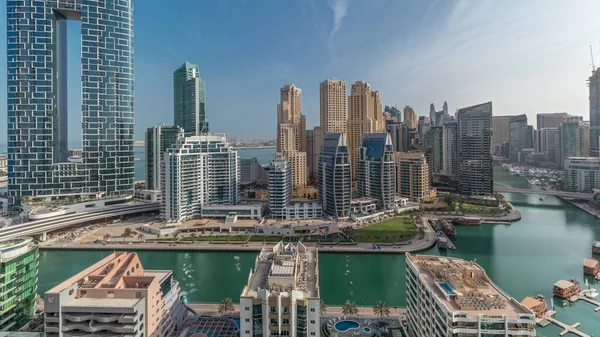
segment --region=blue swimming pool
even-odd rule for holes
[[[347,320],[336,322],[334,326],[337,331],[341,332],[345,332],[352,329],[357,329],[361,325],[357,322],[348,320]]]
[[[240,318],[233,318],[233,320],[239,329],[240,325]]]
[[[439,286],[449,295],[455,295],[456,293],[448,283],[444,282],[438,282]]]
[[[371,328],[366,327],[362,330],[366,333],[370,333],[371,332]]]

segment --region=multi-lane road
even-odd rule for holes
[[[25,236],[32,236],[67,228],[122,216],[136,214],[140,213],[155,212],[159,210],[159,203],[145,203],[143,204],[125,204],[110,206],[94,211],[87,212],[66,214],[47,219],[27,222],[22,224],[7,227],[0,229],[0,238],[5,239],[10,239]]]

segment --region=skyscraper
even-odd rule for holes
[[[207,134],[203,135],[179,138],[176,144],[166,150],[164,156],[161,182],[163,194],[161,205],[161,217],[168,222],[179,222],[200,216],[203,205],[233,205],[238,203],[238,183],[239,179],[237,151],[230,146],[225,134]]]
[[[161,179],[162,162],[164,158],[164,152],[174,144],[176,143],[179,137],[183,136],[184,132],[182,128],[178,126],[167,126],[163,124],[148,128],[146,132],[145,142],[146,158],[146,184],[145,188],[149,190],[159,190],[161,187],[160,179]]]
[[[308,167],[307,175],[307,179],[312,182],[315,182],[317,179],[317,173],[318,169],[319,157],[321,150],[323,142],[323,135],[321,127],[317,126],[310,130],[306,130],[306,138],[307,142],[306,151],[307,169]]]
[[[348,218],[350,213],[351,189],[352,185],[350,159],[347,141],[345,133],[328,133],[324,135],[323,144],[323,148],[319,157],[318,174],[318,182],[319,198],[323,208],[323,213],[335,218]]]
[[[292,169],[286,159],[281,155],[279,153],[270,165],[268,176],[268,196],[270,212],[272,217],[278,219],[287,219],[287,208],[290,203],[292,195]]]
[[[293,180],[292,181],[294,189],[301,188],[307,185],[307,174],[306,170],[307,166],[306,149],[306,122],[305,118],[302,114],[302,94],[301,90],[292,84],[283,86],[280,90],[280,102],[277,106],[277,152],[282,154],[288,161],[291,167]]]
[[[458,142],[459,138],[458,131],[458,126],[457,122],[450,122],[443,125],[443,173],[451,178],[452,181],[457,182],[459,173],[459,159]]]
[[[358,151],[361,141],[361,136],[366,133],[381,132],[385,131],[380,95],[378,91],[373,91],[368,83],[363,81],[357,81],[352,85],[350,94],[348,97],[348,121],[347,126],[348,142],[351,155],[351,162],[353,179],[356,178],[356,171],[358,159]]]
[[[417,131],[419,139],[419,143],[422,145],[426,134],[429,130],[431,126],[431,122],[429,118],[424,116],[419,116],[417,126]]]
[[[589,130],[589,125],[583,123],[580,116],[564,118],[563,123],[559,126],[560,152],[560,161],[561,165],[565,158],[570,157],[582,157],[587,156],[588,151],[583,151],[586,153],[582,155],[582,149],[586,146],[585,141],[590,137],[584,133]]]
[[[403,121],[405,125],[407,125],[409,129],[416,129],[417,127],[417,117],[415,112],[413,108],[407,105],[404,109],[403,113],[404,119]]]
[[[509,116],[509,147],[511,152],[519,152],[526,148],[527,130],[527,116],[524,114],[520,115],[514,116]]]
[[[174,99],[174,124],[183,128],[186,136],[194,136],[209,132],[209,126],[206,120],[206,85],[204,80],[200,79],[199,66],[186,62],[174,71],[173,77]]]
[[[459,191],[464,194],[489,194],[493,193],[493,179],[491,147],[492,107],[492,102],[485,103],[465,108],[459,109],[457,113],[458,118],[459,152]]]
[[[537,129],[548,128],[555,128],[559,126],[565,118],[566,118],[570,115],[565,112],[557,112],[553,113],[537,113]]]
[[[410,144],[409,137],[409,132],[408,127],[401,122],[397,122],[393,120],[387,120],[386,123],[387,131],[390,135],[392,140],[394,151],[399,152],[407,152]]]
[[[395,168],[393,147],[390,135],[387,133],[364,133],[361,138],[361,146],[359,149],[359,154],[356,177],[359,197],[369,197],[378,200],[378,207],[383,210],[389,210],[394,208],[396,184],[395,179]]]
[[[503,155],[502,152],[503,144],[510,144],[510,122],[509,120],[511,116],[492,116],[492,127],[493,131],[492,146],[492,150],[494,154],[499,155]],[[508,154],[505,155],[508,157]]]
[[[347,108],[346,91],[346,81],[330,78],[320,83],[320,127],[323,134],[333,132],[346,132],[346,112]]]
[[[54,0],[40,1],[12,1],[7,1],[7,53],[8,179],[9,205],[20,205],[22,197],[48,197],[70,195],[102,194],[109,198],[132,195],[134,180],[133,129],[134,112],[133,71],[133,5],[131,0],[107,0],[100,2],[95,0],[63,1]],[[68,149],[67,72],[67,20],[80,20],[82,48],[81,58],[82,120],[83,159],[81,163],[67,163]]]
[[[592,74],[589,78],[589,86],[590,122],[590,149],[591,147],[590,155],[597,157],[599,156],[600,123],[600,68],[597,68]]]
[[[443,135],[443,126],[437,126],[435,127],[431,127],[425,135],[424,140],[424,145],[431,149],[432,157],[431,163],[432,165],[431,170],[434,172],[441,172],[443,169],[444,158]]]

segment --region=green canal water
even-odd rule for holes
[[[457,250],[453,252],[438,251],[436,247],[422,253],[453,256],[476,261],[485,268],[489,276],[504,290],[518,300],[530,295],[542,294],[551,299],[553,283],[560,279],[577,278],[583,285],[582,261],[591,255],[591,240],[600,239],[600,221],[582,211],[554,197],[516,194],[505,195],[521,212],[523,219],[511,225],[484,225],[480,227],[459,227],[456,242]],[[343,254],[323,253],[319,255],[321,295],[325,302],[331,305],[343,303],[351,299],[360,305],[370,305],[381,299],[392,306],[405,306],[405,256],[401,254]],[[217,302],[226,297],[237,298],[247,280],[248,273],[254,262],[255,253],[223,252],[139,252],[140,257],[146,269],[173,269],[175,277],[179,280],[189,302]],[[39,290],[40,294],[109,253],[100,251],[40,251]],[[581,331],[600,337],[600,312],[594,313],[592,305],[582,302],[563,308],[561,303],[556,303],[557,319],[570,324],[581,321]],[[498,167],[493,174],[498,186],[527,187],[527,182],[522,178],[515,177]],[[558,336],[559,329],[553,326],[538,330],[545,336]]]

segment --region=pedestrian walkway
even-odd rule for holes
[[[561,336],[563,336],[569,333],[571,333],[581,337],[591,337],[591,336],[582,332],[577,329],[581,324],[578,322],[570,326],[558,320],[551,317],[546,317],[545,319],[550,322],[558,326],[564,330],[558,334]]]

